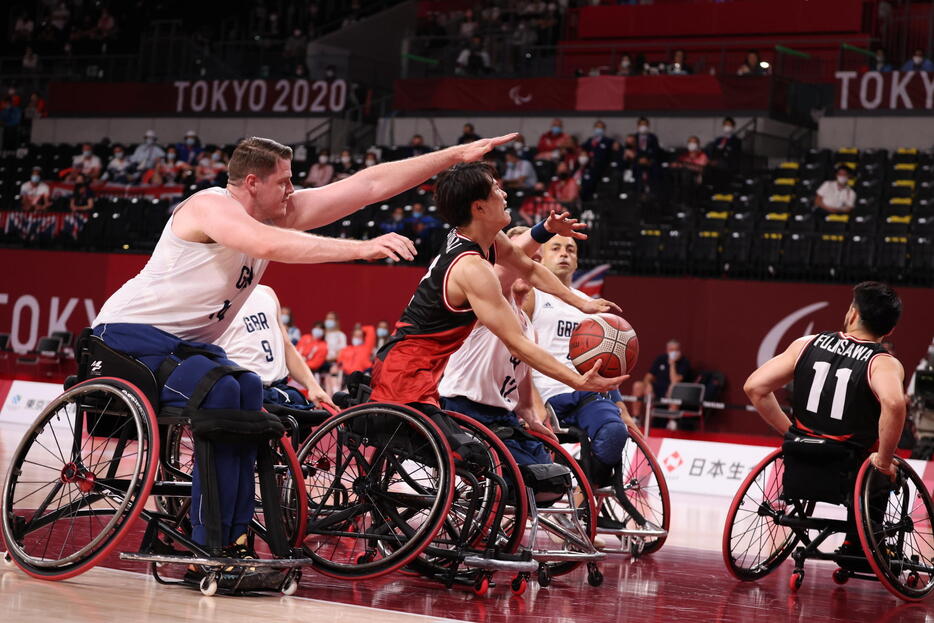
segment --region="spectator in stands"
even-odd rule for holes
[[[294,28],[290,36],[285,41],[283,49],[283,57],[287,59],[300,59],[304,58],[308,44],[308,38],[303,32],[301,28]]]
[[[102,170],[102,164],[100,158],[93,153],[93,149],[91,143],[83,143],[81,152],[73,158],[71,170],[65,181],[74,181],[79,174],[84,175],[86,179],[95,180],[100,177]]]
[[[618,66],[616,73],[617,76],[629,76],[638,74],[637,68],[633,62],[631,55],[627,53],[623,53]]]
[[[55,29],[63,34],[70,20],[71,13],[64,1],[60,1],[55,7],[50,16],[50,23]]]
[[[327,361],[328,345],[324,338],[325,330],[322,322],[316,322],[309,334],[302,335],[297,344],[296,347],[301,356],[305,359],[306,363],[311,371],[320,375],[326,373],[328,368],[330,367]]]
[[[934,62],[933,62],[925,57],[924,50],[920,48],[916,48],[913,52],[912,57],[904,63],[901,69],[902,72],[915,71],[926,72],[930,72],[934,71]]]
[[[836,179],[826,181],[818,188],[814,202],[819,214],[825,215],[833,213],[848,213],[854,208],[856,200],[856,192],[849,186],[850,170],[846,165],[841,165],[836,168]]]
[[[874,50],[874,56],[869,61],[869,70],[885,73],[893,71],[893,66],[888,61],[886,57],[886,53],[884,49],[879,47]]]
[[[48,117],[47,116],[46,102],[40,96],[38,92],[34,91],[30,94],[29,99],[23,113],[24,119],[31,123],[35,119]]]
[[[196,164],[203,149],[201,142],[195,130],[188,130],[185,134],[183,140],[175,145],[178,160],[192,166]]]
[[[405,212],[403,206],[396,206],[389,217],[380,223],[379,227],[382,233],[395,233],[409,237],[412,236],[408,233]]]
[[[693,73],[690,66],[686,61],[686,56],[684,51],[680,49],[674,50],[674,52],[671,60],[666,67],[666,72],[670,75],[685,75]]]
[[[337,362],[339,368],[345,376],[357,372],[366,372],[370,370],[372,366],[372,348],[365,343],[365,336],[362,328],[355,328],[352,333],[351,344],[343,348],[338,355]]]
[[[324,186],[332,182],[335,175],[335,168],[330,162],[330,153],[328,149],[323,149],[318,153],[317,162],[310,167],[303,182],[304,187],[316,188]]]
[[[478,76],[489,74],[492,70],[489,54],[484,50],[482,38],[478,36],[473,36],[470,40],[469,44],[461,51],[457,59],[455,72],[457,75]]]
[[[425,154],[431,152],[431,148],[424,144],[424,140],[421,134],[416,134],[412,136],[409,145],[399,149],[399,156],[403,158],[408,158]]]
[[[608,136],[606,132],[606,124],[602,120],[598,120],[594,123],[592,136],[585,141],[580,149],[587,154],[587,162],[583,164],[588,166],[595,175],[600,176],[604,173],[611,160],[616,157],[620,148],[619,144]]]
[[[157,134],[152,130],[147,130],[144,134],[144,142],[138,146],[134,152],[130,157],[130,161],[136,174],[140,175],[146,171],[154,167],[159,158],[164,158],[165,154],[164,150],[157,143]]]
[[[374,166],[379,163],[379,158],[378,154],[374,151],[367,151],[364,157],[364,168],[368,168]]]
[[[334,181],[343,179],[352,175],[357,171],[357,167],[353,160],[351,151],[345,148],[341,153],[339,161],[335,167]]]
[[[742,151],[742,144],[740,140],[735,134],[735,120],[731,117],[726,117],[723,122],[721,135],[707,145],[704,150],[708,157],[712,183],[719,187],[728,180],[731,174],[739,168]]]
[[[463,131],[462,135],[458,138],[457,144],[462,144],[472,142],[478,140],[481,138],[476,132],[473,123],[466,123],[463,127]]]
[[[226,159],[226,155],[219,149],[209,154],[206,151],[202,153],[195,170],[195,182],[202,187],[208,187],[216,184],[219,176],[227,170]]]
[[[19,105],[15,102],[12,96],[6,95],[0,103],[0,125],[3,129],[2,136],[3,134],[2,146],[3,150],[11,151],[18,148],[20,127],[22,120],[22,110]]]
[[[463,38],[469,38],[474,36],[479,26],[478,20],[474,19],[474,14],[472,9],[468,9],[464,12],[463,19],[459,25],[459,35]]]
[[[7,94],[9,98],[10,105],[15,107],[22,108],[22,99],[17,90],[15,86],[10,86],[7,91]]]
[[[327,360],[330,373],[326,380],[328,393],[332,394],[339,389],[338,376],[338,371],[335,364],[337,363],[339,353],[347,346],[347,337],[345,333],[341,331],[339,321],[336,312],[332,311],[326,314],[324,323],[325,333],[324,338],[328,346]]]
[[[533,150],[525,141],[524,135],[518,134],[515,140],[510,145],[521,159],[531,160],[534,154]]]
[[[21,64],[24,73],[33,73],[38,71],[40,62],[39,56],[36,53],[31,46],[27,46],[22,57]]]
[[[508,148],[505,153],[505,170],[502,178],[504,187],[512,189],[532,189],[538,181],[536,172],[531,162],[527,160],[521,159],[513,148]]]
[[[21,185],[20,192],[20,206],[23,211],[39,211],[46,210],[50,204],[50,189],[42,180],[42,171],[41,167],[33,167],[30,179]]]
[[[69,203],[69,207],[72,212],[81,211],[88,211],[94,208],[94,195],[87,177],[79,173],[75,180],[71,198]]]
[[[689,362],[682,354],[680,342],[676,339],[670,339],[666,345],[666,352],[656,357],[642,381],[635,381],[632,389],[633,395],[639,398],[643,398],[650,393],[656,399],[667,397],[671,386],[691,378],[691,370]],[[631,415],[638,417],[643,413],[643,402],[637,402],[632,404]]]
[[[100,16],[97,21],[96,28],[96,38],[101,39],[110,39],[115,35],[117,28],[117,24],[115,19],[106,6],[102,8]]]
[[[692,173],[696,179],[696,183],[700,182],[702,172],[708,163],[709,159],[706,153],[700,149],[700,144],[698,136],[690,136],[687,141],[687,150],[678,155],[677,159],[671,166],[675,168],[683,169]]]
[[[540,160],[557,160],[560,156],[559,147],[566,136],[563,130],[563,123],[562,119],[554,118],[548,131],[542,134],[538,143],[535,159]]]
[[[280,309],[280,321],[286,328],[289,339],[293,345],[297,344],[302,335],[300,329],[295,324],[290,307],[282,306]]]
[[[573,176],[569,167],[565,162],[560,162],[556,168],[556,178],[550,182],[547,192],[552,197],[566,207],[571,208],[577,208],[580,198],[580,187],[577,179]]]
[[[171,146],[166,149],[166,154],[164,158],[158,159],[156,165],[151,169],[145,172],[141,180],[143,184],[159,185],[168,184],[173,184],[182,178],[186,173],[191,171],[191,167],[185,163],[178,160],[177,152],[175,147]]]
[[[572,135],[566,134],[564,139],[560,142],[558,150],[559,155],[555,163],[565,163],[570,170],[575,170],[578,166],[578,156],[581,150],[576,138]]]
[[[128,174],[131,164],[130,160],[126,156],[123,146],[118,144],[113,147],[113,156],[108,164],[105,176],[108,181],[120,184],[129,184],[129,179]]]
[[[432,233],[441,226],[441,221],[427,213],[423,202],[413,202],[411,214],[405,221],[406,231],[411,233],[419,247],[420,253],[429,252],[430,241]]]
[[[32,40],[35,27],[35,23],[25,10],[20,10],[15,22],[11,39],[15,42]]]
[[[766,75],[771,72],[768,63],[763,64],[756,50],[748,50],[745,61],[741,64],[736,75],[746,75],[757,76]]]
[[[635,138],[636,146],[635,162],[633,166],[633,174],[636,179],[637,192],[644,193],[653,192],[656,187],[660,166],[659,160],[660,152],[660,146],[657,136],[650,131],[650,121],[645,117],[639,117],[637,124],[637,134]]]
[[[392,332],[389,324],[386,320],[382,320],[377,323],[375,334],[375,340],[373,352],[373,356],[388,341]]]

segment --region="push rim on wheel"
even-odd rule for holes
[[[304,543],[305,552],[315,560],[317,571],[337,577],[361,579],[385,574],[405,565],[425,549],[439,530],[452,501],[454,491],[452,486],[453,462],[450,448],[437,426],[420,413],[402,405],[370,403],[351,408],[329,419],[304,443],[298,457],[304,479],[309,508],[308,530]],[[391,541],[394,545],[388,555],[376,555],[379,541]]]
[[[776,516],[792,514],[806,515],[810,511],[799,502],[782,500],[782,482],[784,463],[781,449],[777,449],[764,458],[750,473],[742,483],[730,506],[724,530],[722,545],[724,561],[729,571],[739,580],[748,581],[763,577],[773,570],[790,555],[798,540],[792,528],[776,524]]]
[[[886,475],[872,468],[869,458],[864,462],[857,477],[854,496],[858,535],[871,567],[882,584],[897,597],[911,601],[923,600],[934,588],[934,531],[932,527],[932,500],[922,480],[906,461],[896,456],[895,461],[898,476],[893,484]]]
[[[141,512],[154,480],[159,457],[155,415],[143,393],[130,383],[117,379],[102,377],[80,383],[53,400],[32,425],[16,450],[7,476],[2,505],[2,527],[4,539],[13,560],[30,575],[46,579],[64,579],[86,571],[113,549]]]
[[[599,509],[599,513],[614,521],[621,523],[627,528],[656,527],[668,531],[670,522],[670,500],[666,481],[656,458],[637,429],[629,427],[632,444],[627,443],[621,468],[621,476],[622,488],[628,500],[647,522],[648,526],[640,526],[615,499],[603,499]],[[667,535],[645,541],[639,554],[650,554],[659,550],[667,539]]]

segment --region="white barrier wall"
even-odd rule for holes
[[[903,148],[931,149],[934,144],[934,117],[930,116],[825,116],[819,121],[818,147],[836,149],[841,147],[872,148],[884,148],[890,150]]]

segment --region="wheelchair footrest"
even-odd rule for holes
[[[532,554],[535,561],[540,562],[556,562],[560,561],[575,562],[589,562],[601,560],[606,558],[606,553],[598,551],[590,552],[578,552],[558,550],[534,550]]]
[[[625,537],[658,538],[667,536],[667,531],[663,529],[650,524],[644,528],[626,528],[622,529],[602,528],[597,528],[597,533],[614,536]]]
[[[156,563],[196,565],[212,568],[241,567],[266,568],[285,568],[305,566],[313,565],[313,559],[307,558],[259,559],[244,559],[221,557],[216,558],[196,557],[181,552],[173,554],[131,553],[123,552],[118,556],[121,560]]]
[[[498,571],[509,571],[519,573],[531,573],[536,571],[538,567],[538,563],[533,560],[528,561],[514,560],[504,560],[475,555],[472,556],[468,556],[463,559],[463,566],[470,568],[477,568]]]

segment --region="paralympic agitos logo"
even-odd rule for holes
[[[805,306],[787,315],[774,325],[767,333],[760,344],[757,354],[757,367],[762,365],[777,354],[778,348],[784,336],[794,325],[809,315],[830,305],[828,301],[822,301]],[[812,334],[814,327],[814,322],[810,321],[801,336]]]

